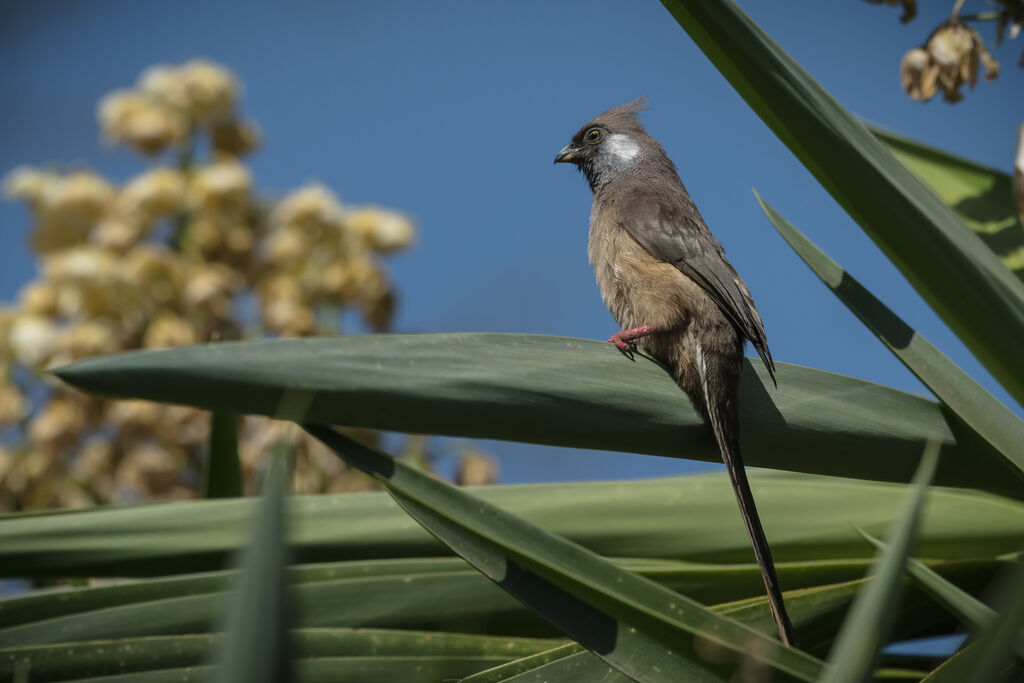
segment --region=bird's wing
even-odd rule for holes
[[[750,341],[775,383],[774,364],[760,317],[748,288],[725,257],[723,248],[711,234],[691,199],[686,195],[667,201],[662,197],[640,195],[633,197],[624,213],[622,224],[632,237],[657,259],[670,263],[699,285],[716,304],[741,335]]]

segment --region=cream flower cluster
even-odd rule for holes
[[[257,144],[256,127],[238,118],[241,83],[229,70],[207,61],[195,60],[176,66],[158,66],[143,72],[134,89],[107,95],[98,109],[104,136],[152,157],[173,147],[180,153],[118,185],[87,169],[16,168],[2,182],[5,195],[26,205],[31,221],[30,244],[39,261],[39,276],[21,289],[15,306],[0,309],[0,510],[143,499],[170,499],[195,495],[196,467],[208,436],[208,416],[200,410],[135,401],[111,402],[86,397],[49,381],[41,370],[89,356],[139,348],[164,348],[210,341],[266,336],[300,336],[337,331],[341,312],[358,310],[369,327],[382,331],[390,326],[396,297],[380,256],[407,248],[416,240],[413,222],[401,213],[379,208],[349,208],[327,187],[313,182],[273,202],[262,199],[243,157]],[[359,488],[366,483],[304,437],[291,435],[297,445],[299,490],[308,493]],[[269,420],[247,420],[241,449],[248,468],[258,467],[267,450],[262,446],[289,430]]]

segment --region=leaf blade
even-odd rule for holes
[[[203,490],[205,498],[218,498],[237,497],[243,495],[243,487],[241,465],[238,454],[238,416],[224,411],[214,411],[210,418],[210,428],[209,445],[203,475]]]
[[[129,396],[317,422],[417,433],[430,433],[623,451],[721,462],[707,427],[669,376],[656,363],[642,357],[631,363],[607,343],[535,335],[431,334],[427,335],[358,335],[350,337],[228,343],[91,358],[57,370],[58,376],[81,389],[114,396]],[[919,397],[850,378],[782,363],[778,364],[779,389],[774,389],[764,371],[746,362],[741,383],[742,447],[747,465],[904,482],[912,477],[921,443],[932,438],[944,443],[943,466],[936,478],[937,485],[969,486],[1024,498],[1022,485],[1006,477],[1002,466],[974,456],[975,445],[960,442],[938,405]]]
[[[723,472],[650,480],[498,486],[473,489],[474,495],[606,556],[668,558],[715,563],[751,562],[749,541],[733,502],[731,487]],[[243,530],[255,503],[249,498],[86,510],[43,515],[8,516],[0,521],[0,571],[9,576],[147,576],[221,569],[229,555],[245,543]],[[749,476],[763,521],[773,529],[773,553],[778,563],[865,558],[872,553],[850,524],[879,535],[902,506],[905,486],[751,470]],[[293,497],[289,502],[290,540],[300,562],[327,562],[347,559],[437,557],[450,553],[415,524],[382,493]],[[920,548],[923,557],[989,557],[1017,551],[1024,531],[1024,503],[963,490],[935,489],[930,496]],[[360,526],[342,527],[332,522],[340,516],[359,518]],[[664,519],[676,520],[672,529],[666,528]]]
[[[1024,475],[1024,422],[923,337],[911,328],[869,291],[808,239],[755,192],[758,201],[769,220],[788,244],[829,289],[855,314],[904,365],[965,422],[996,448],[1005,460],[1008,475],[1020,478]]]
[[[241,556],[239,581],[233,592],[230,606],[226,614],[225,637],[220,650],[214,660],[218,680],[228,683],[287,683],[293,679],[289,628],[290,616],[285,574],[288,552],[284,499],[290,477],[290,467],[284,449],[275,449],[264,485],[264,494],[252,527],[252,540]]]
[[[862,683],[868,680],[874,670],[880,649],[884,644],[893,623],[893,612],[889,607],[891,602],[896,602],[900,593],[903,568],[915,540],[918,522],[928,485],[937,467],[939,453],[938,444],[928,443],[915,480],[915,487],[904,513],[893,526],[890,545],[880,555],[872,571],[867,586],[857,597],[844,623],[828,660],[828,665],[820,683]]]
[[[740,95],[902,272],[915,289],[1019,403],[1024,404],[1024,374],[1018,361],[1018,350],[1024,341],[1024,284],[911,172],[896,159],[891,152],[740,9],[734,3],[717,0],[661,0],[666,8]]]
[[[727,669],[697,657],[691,639],[696,633],[740,654],[745,652],[770,666],[781,675],[800,680],[814,680],[821,663],[806,654],[782,646],[763,635],[720,617],[693,601],[620,569],[583,549],[546,532],[348,438],[330,428],[308,425],[304,427],[350,464],[377,478],[411,515],[483,573],[557,625],[617,669],[638,681],[657,681],[670,678],[718,680]]]

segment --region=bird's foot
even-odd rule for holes
[[[608,341],[614,344],[624,355],[633,360],[633,355],[637,350],[636,340],[643,337],[653,334],[658,331],[650,325],[644,325],[627,330],[623,330],[611,336]]]
[[[625,336],[626,332],[620,332],[611,336],[608,340],[609,342],[614,344],[618,350],[631,360],[634,360],[633,356],[637,349],[636,342],[632,339]]]

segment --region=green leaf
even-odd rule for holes
[[[216,680],[228,683],[286,683],[293,680],[289,631],[290,619],[285,571],[288,561],[288,551],[284,499],[290,479],[290,467],[286,452],[278,447],[272,456],[264,487],[264,492],[253,526],[249,545],[242,553],[238,585],[233,592],[227,616],[224,641],[216,659]]]
[[[415,657],[390,656],[386,657],[333,657],[296,660],[295,680],[301,683],[337,683],[341,681],[351,681],[379,683],[437,683],[441,681],[459,680],[478,671],[499,664],[502,658],[493,656]],[[221,679],[212,678],[217,672],[213,666],[202,666],[159,670],[75,680],[85,683],[198,683]]]
[[[34,591],[0,600],[0,629],[61,616],[143,602],[151,602],[223,592],[233,587],[237,573],[234,569],[139,581],[119,581],[114,584]],[[378,579],[396,575],[404,576],[469,570],[468,566],[460,559],[435,557],[392,560],[369,560],[303,565],[288,567],[288,583],[296,585],[329,581],[358,580],[370,577]]]
[[[583,655],[582,660],[604,670],[611,669],[611,676],[622,676],[616,670],[575,642],[571,642],[517,659],[478,673],[465,679],[459,683],[503,683],[507,681],[524,680],[531,677],[535,679],[539,676],[543,681],[544,675],[541,671],[547,666],[577,655]],[[564,680],[564,671],[561,677],[552,678],[560,682]],[[623,677],[623,681],[630,681],[630,677]]]
[[[870,574],[870,579],[864,590],[859,593],[843,625],[828,661],[829,665],[821,679],[821,683],[861,683],[871,678],[881,647],[885,644],[894,620],[893,605],[899,603],[903,568],[916,539],[918,523],[928,486],[937,468],[939,453],[938,444],[929,443],[925,449],[921,464],[915,478],[915,488],[904,513],[895,524],[890,535],[890,544],[880,555]]]
[[[923,337],[917,333],[758,196],[762,209],[785,240],[822,281],[886,346],[898,359],[962,420],[995,447],[1005,460],[1008,475],[1020,479],[1024,476],[1024,422],[1007,408]]]
[[[906,568],[907,573],[938,602],[946,608],[975,633],[983,632],[991,628],[998,617],[996,611],[936,572],[925,564],[913,558],[908,558]],[[1024,634],[1018,634],[1011,646],[1019,659],[1024,660]],[[868,533],[861,531],[862,536],[879,549],[885,549],[885,544]]]
[[[814,680],[821,666],[819,661],[730,620],[722,619],[700,604],[630,572],[626,572],[589,551],[534,526],[452,486],[360,444],[327,427],[306,425],[306,429],[353,466],[375,477],[410,515],[476,568],[618,670],[638,681],[689,680],[728,680],[736,661],[711,662],[694,649],[698,638],[715,643],[736,659],[750,658],[764,663],[789,680]]]
[[[998,257],[1006,267],[1024,280],[1024,232],[1013,203],[1013,179],[1011,175],[906,138],[874,126],[868,128],[893,152],[896,158],[918,175],[939,198],[956,212],[963,220]]]
[[[946,660],[923,679],[922,683],[989,683],[993,681],[1019,681],[1022,671],[1020,663],[1009,659],[1000,657],[998,662],[983,665],[980,674],[986,678],[978,678],[981,650],[980,643],[973,643],[967,645]],[[1011,674],[1017,675],[1011,679]]]
[[[527,613],[521,606],[458,557],[391,561],[365,561],[296,567],[289,573],[293,600],[298,608],[298,626],[330,626],[414,628],[434,627],[443,629],[549,635],[552,627]],[[0,631],[0,643],[9,646],[181,633],[201,633],[211,630],[233,575],[225,572],[189,577],[77,589],[9,599],[0,604],[9,615]],[[752,624],[771,623],[764,601],[738,602],[734,601],[763,593],[757,564],[731,565],[690,565],[685,563],[619,559],[613,562],[706,604],[723,602],[733,618]],[[809,587],[807,595],[791,590],[803,616],[804,600],[817,599],[816,609],[825,615],[849,595],[830,602],[822,596],[822,583],[835,592],[835,584],[863,574],[868,565],[865,561],[778,563],[779,575],[789,588]],[[987,584],[998,564],[993,560],[969,562],[944,562],[937,565],[951,579],[970,588]],[[822,639],[814,642],[830,642],[831,634]],[[814,644],[805,638],[805,648]]]
[[[730,0],[661,0],[668,10],[740,95],[893,262],[926,301],[1015,399],[1024,405],[1024,373],[1019,359],[1024,340],[1024,284],[1008,270],[974,232],[855,118]]]
[[[495,667],[466,678],[459,683],[518,683],[552,681],[560,683],[631,683],[633,679],[623,674],[592,653],[582,649],[576,642],[555,649]]]
[[[475,495],[553,533],[567,537],[600,554],[615,557],[675,558],[708,563],[752,563],[752,552],[725,472],[648,480],[496,486],[473,489]],[[142,576],[219,569],[245,541],[245,528],[255,506],[251,498],[195,501],[8,517],[0,521],[0,572],[8,576]],[[902,508],[905,486],[752,470],[749,477],[763,522],[773,531],[770,540],[777,563],[868,558],[871,552],[851,524],[880,536]],[[325,495],[289,498],[290,541],[300,563],[450,555],[450,551],[415,524],[382,493]],[[920,555],[932,558],[991,557],[1020,550],[1020,540],[1024,535],[1024,503],[975,492],[936,488],[929,497],[928,514],[921,536]],[[360,519],[359,525],[340,525],[338,519]]]
[[[966,670],[972,671],[970,677],[966,679],[967,683],[987,683],[998,679],[1000,674],[1014,664],[1014,650],[1020,647],[1021,639],[1021,629],[1024,625],[1024,562],[1019,560],[1011,565],[995,594],[993,602],[997,607],[998,615],[994,621],[978,635]]]
[[[911,557],[907,559],[906,571],[923,588],[960,620],[976,631],[989,626],[996,616],[996,612],[982,602],[943,577],[923,563]],[[862,535],[880,551],[884,551],[888,545],[866,532],[859,530]]]
[[[222,647],[223,634],[188,634],[180,635],[66,643],[0,650],[0,680],[10,681],[16,669],[27,670],[34,683],[202,665],[211,650]],[[433,632],[372,629],[300,629],[290,633],[297,659],[352,657],[487,657],[509,660],[549,649],[554,641],[534,639]]]
[[[443,630],[549,636],[555,630],[458,558],[438,558],[436,567],[427,561],[358,562],[300,568],[290,573],[294,583],[291,593],[301,627],[357,627],[434,628]],[[221,605],[226,602],[224,591],[187,593],[173,598],[159,581],[149,581],[139,587],[153,587],[158,595],[152,599],[137,591],[128,596],[107,594],[119,586],[76,589],[48,595],[46,601],[32,601],[42,612],[0,630],[0,643],[7,648],[89,640],[209,632],[216,624]],[[837,615],[851,598],[857,583],[846,581],[852,572],[861,577],[868,566],[864,561],[784,563],[780,575],[794,580],[785,585],[809,587],[787,592],[787,600],[794,601],[795,617],[804,647],[813,653],[824,652],[839,626]],[[673,564],[620,559],[616,564],[654,579],[704,603],[731,592],[730,601],[716,607],[735,619],[771,633],[772,623],[764,597],[739,600],[763,591],[762,585],[734,584],[734,574],[754,572],[759,579],[756,565],[718,566],[718,570],[674,573],[650,570],[650,565]],[[973,592],[988,584],[998,563],[991,561],[945,562],[936,565],[949,579]],[[921,614],[911,604],[907,609],[920,617],[910,625],[931,621],[937,609]],[[187,579],[169,581],[175,588],[187,587]],[[907,637],[919,635],[918,631],[899,632]],[[126,600],[131,601],[107,604],[106,599]]]
[[[469,568],[453,572],[382,576],[311,582],[291,587],[290,597],[295,606],[298,627],[363,627],[380,628],[468,630],[484,633],[511,633],[546,636],[555,635],[556,631]],[[25,623],[0,630],[0,646],[9,647],[180,633],[205,633],[216,629],[225,602],[223,592],[126,604]]]
[[[507,681],[578,681],[600,680],[619,681],[618,673],[608,671],[608,664],[573,643],[514,660],[466,679],[463,683],[497,683]],[[816,649],[822,644],[830,643],[847,608],[867,580],[862,578],[858,580],[785,592],[785,599],[788,611],[800,635],[802,648],[810,646]],[[762,595],[754,598],[712,606],[714,612],[773,634],[776,625],[770,614],[767,598]],[[907,621],[921,623],[921,616],[911,605]]]
[[[133,397],[331,424],[636,452],[721,462],[709,430],[673,381],[655,362],[640,357],[633,363],[608,343],[533,335],[433,334],[429,335],[361,335],[333,338],[226,343],[89,358],[55,371],[62,379],[83,390],[118,397]],[[919,444],[932,439],[943,443],[943,462],[936,484],[979,488],[1024,497],[1020,483],[1006,476],[1004,467],[976,454],[977,444],[959,442],[937,403],[874,384],[797,366],[778,363],[778,390],[760,367],[746,362],[742,378],[741,414],[744,458],[748,465],[890,481],[909,481],[919,458]]]
[[[209,449],[204,463],[203,484],[204,498],[219,498],[243,496],[243,490],[241,466],[238,455],[238,415],[223,411],[214,411],[211,415]]]

